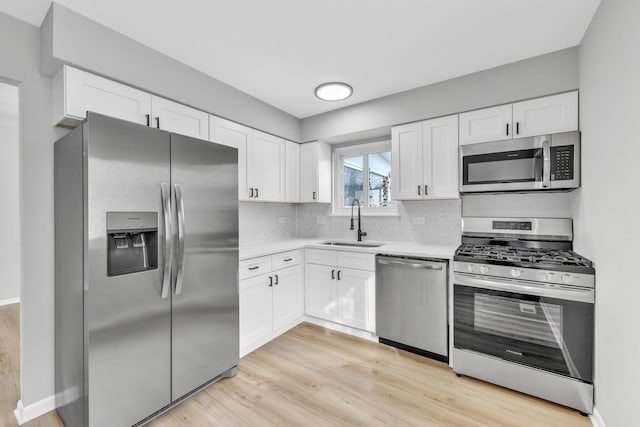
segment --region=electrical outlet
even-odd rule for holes
[[[412,221],[413,225],[425,225],[425,217],[421,216],[414,216],[416,217],[412,217]]]
[[[285,224],[286,222],[286,217],[279,217],[278,219],[278,223],[281,224]]]
[[[323,215],[318,215],[317,218],[317,224],[320,225],[325,225],[326,223],[326,217]]]

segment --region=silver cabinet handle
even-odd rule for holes
[[[443,265],[439,264],[415,263],[400,261],[394,261],[383,259],[379,259],[377,262],[381,264],[388,265],[394,265],[411,268],[427,269],[432,270],[443,270]]]
[[[253,198],[254,196],[254,189],[252,188],[250,188],[250,198]]]
[[[316,192],[314,191],[312,195],[312,199],[315,200],[316,200]]]
[[[337,273],[337,280],[341,280],[341,270],[338,270]]]
[[[335,278],[335,270],[334,268],[331,272],[331,279],[334,280]]]
[[[293,260],[292,258],[286,258],[285,257],[284,262],[289,262]]]
[[[275,276],[275,283],[273,284],[278,285],[279,283],[279,279],[278,274],[273,275]]]
[[[185,228],[184,207],[182,190],[182,186],[179,184],[175,184],[174,186],[177,211],[178,239],[177,261],[178,262],[174,295],[179,295],[182,291],[183,286],[184,268],[184,250]]]
[[[422,195],[421,194],[421,187],[419,184],[417,188],[418,190],[418,196]]]
[[[259,266],[255,266],[253,267],[249,267],[248,270],[253,271],[259,269]]]
[[[269,285],[267,286],[272,287],[273,285],[273,276],[269,276]]]
[[[255,198],[258,198],[259,196],[259,189],[257,188],[255,188]]]
[[[427,196],[428,196],[428,185],[425,184],[424,187],[424,195]]]
[[[550,186],[550,177],[551,173],[550,168],[550,141],[546,138],[542,141],[543,157],[543,176],[542,187],[546,188]]]
[[[169,285],[171,277],[171,268],[173,261],[173,233],[171,221],[170,196],[169,185],[166,183],[161,183],[161,193],[163,213],[165,241],[164,242],[164,262],[162,282],[161,293],[161,298],[167,298],[169,293]]]

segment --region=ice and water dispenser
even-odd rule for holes
[[[107,273],[108,277],[156,269],[158,265],[158,212],[107,212],[106,224],[108,245],[107,250]]]

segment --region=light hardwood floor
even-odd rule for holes
[[[238,376],[214,384],[150,423],[152,427],[196,426],[461,426],[590,426],[588,418],[580,416],[576,411],[467,377],[458,378],[447,365],[386,346],[335,332],[308,323],[304,323],[241,359]],[[1,395],[0,420],[2,426],[16,426],[12,412],[18,399],[18,305],[0,309],[0,391]],[[53,412],[25,425],[32,426],[62,426]]]

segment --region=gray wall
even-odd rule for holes
[[[638,141],[638,129],[640,82],[640,51],[637,46],[640,39],[640,2],[628,0],[605,0],[601,4],[580,46],[580,114],[582,130],[582,157],[583,185],[574,198],[576,250],[595,261],[596,273],[596,349],[595,404],[608,427],[636,425],[639,398],[640,370],[637,365],[640,358],[640,311],[637,304],[640,299],[640,285],[637,278],[640,202],[638,195],[637,161],[640,157],[640,145]]]
[[[574,89],[578,88],[578,48],[574,47],[442,82],[366,102],[334,111],[302,119],[302,141],[309,141],[374,129],[451,114]]]
[[[44,74],[52,77],[63,63],[68,63],[159,95],[275,135],[300,142],[300,123],[298,119],[272,106],[173,59],[62,6],[54,2],[42,26],[42,69]]]
[[[39,71],[39,29],[0,12],[0,80],[19,85],[20,120],[20,188],[22,280],[21,295],[21,321],[22,337],[21,360],[21,399],[26,406],[53,394],[54,386],[54,362],[53,269],[53,143],[62,132],[50,127],[51,92],[49,79],[41,77]]]
[[[0,199],[3,207],[0,211],[0,224],[11,225],[3,230],[2,245],[0,245],[0,270],[2,274],[0,281],[0,303],[4,300],[11,300],[19,297],[20,289],[20,239],[19,178],[19,92],[16,86],[0,83],[0,149],[2,154],[0,158]]]

